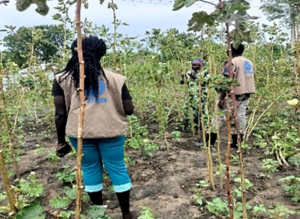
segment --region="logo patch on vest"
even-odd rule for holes
[[[92,90],[90,90],[88,94],[86,93],[87,98],[86,102],[87,104],[92,103],[100,104],[101,103],[106,103],[108,99],[99,97],[105,92],[106,88],[106,87],[105,83],[101,80],[99,80],[99,84],[98,99],[95,98]],[[80,100],[79,98],[79,102],[80,104]]]
[[[248,74],[253,74],[252,68],[252,64],[248,61],[245,61],[244,64],[245,72],[243,73]]]

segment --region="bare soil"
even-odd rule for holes
[[[159,150],[155,151],[153,157],[147,157],[143,156],[141,150],[126,149],[126,153],[132,160],[128,168],[132,180],[133,188],[131,194],[131,202],[132,208],[138,210],[142,206],[146,206],[155,214],[157,219],[185,219],[196,218],[207,219],[219,218],[210,214],[204,206],[199,206],[193,198],[197,183],[201,180],[207,180],[206,154],[205,150],[195,146],[197,138],[189,134],[182,134],[180,142],[176,142],[169,138],[169,153],[164,145],[166,143],[155,140],[157,144],[161,146]],[[53,214],[54,210],[49,204],[49,200],[54,198],[58,195],[63,195],[63,189],[65,185],[58,181],[56,174],[64,163],[75,167],[75,158],[67,157],[63,158],[57,164],[52,164],[46,157],[49,152],[55,149],[54,141],[55,137],[54,133],[48,140],[37,137],[31,137],[27,136],[25,147],[25,151],[22,155],[19,164],[22,177],[26,177],[31,171],[35,171],[37,179],[45,186],[45,195],[39,200],[47,213],[47,218],[55,218]],[[280,178],[291,175],[299,176],[299,168],[282,168],[277,172],[272,175],[273,179],[268,179],[260,177],[263,156],[263,151],[259,149],[251,149],[249,153],[244,153],[244,157],[246,173],[246,178],[252,182],[253,186],[247,194],[247,200],[249,204],[253,205],[262,203],[266,206],[272,206],[278,203],[282,203],[289,208],[295,210],[299,210],[300,206],[292,202],[290,197],[285,194],[282,184],[279,181]],[[109,189],[110,181],[106,179],[105,183],[104,196],[104,200],[107,205],[107,214],[114,218],[120,218],[121,214],[115,194]],[[202,189],[202,194],[204,202],[212,200],[217,197],[226,200],[226,195],[225,184],[221,190],[219,183],[219,177],[215,175],[215,182],[216,188],[214,192],[211,188]],[[231,179],[232,190],[240,185],[232,180],[240,175],[239,163],[231,162],[230,168],[232,172]],[[225,139],[222,139],[221,146],[222,161],[225,165],[225,156],[226,152]],[[36,144],[40,144],[48,150],[40,155],[35,153]],[[215,172],[217,170],[217,156],[214,155]],[[300,215],[294,215],[289,218],[294,219],[300,218]],[[75,206],[73,202],[68,208],[74,210]],[[237,155],[236,150],[231,149],[231,154]],[[88,206],[85,203],[83,210]],[[155,138],[155,133],[150,136]],[[269,217],[263,216],[260,218],[267,218]],[[222,136],[227,136],[224,132]]]

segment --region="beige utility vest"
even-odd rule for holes
[[[241,86],[236,86],[234,87],[234,91],[236,95],[251,94],[255,93],[254,68],[254,66],[252,62],[244,57],[240,56],[232,59],[232,62],[234,66],[235,70],[235,78],[240,85]]]
[[[123,108],[122,97],[122,88],[125,82],[126,77],[112,72],[105,69],[104,71],[110,87],[107,87],[107,83],[99,78],[99,95],[97,101],[91,91],[87,98],[84,115],[83,138],[91,139],[92,138],[111,138],[121,136],[126,134],[127,126],[127,119]],[[78,95],[77,97],[76,88],[72,85],[70,87],[71,79],[71,74],[66,79],[59,83],[59,78],[63,73],[55,75],[57,81],[64,92],[65,99],[68,117],[66,128],[66,134],[71,137],[78,138],[78,120],[80,105],[80,100]]]

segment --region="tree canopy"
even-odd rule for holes
[[[25,66],[26,68],[26,63],[30,54],[34,52],[39,61],[44,62],[48,62],[53,58],[59,58],[64,47],[64,38],[69,39],[71,35],[71,31],[67,29],[65,34],[63,25],[39,25],[41,26],[27,27],[20,27],[17,31],[10,34],[3,39],[3,44],[6,48],[5,55],[6,60],[9,59],[14,62],[20,67]]]
[[[296,16],[300,13],[300,4],[299,0],[262,0],[263,4],[261,8],[262,10],[270,21],[273,21],[278,19],[284,26],[291,27],[295,27]]]

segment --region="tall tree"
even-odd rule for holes
[[[280,20],[283,25],[287,27],[295,27],[296,17],[300,11],[300,4],[299,0],[262,0],[263,5],[261,7],[262,11],[263,11],[270,21],[279,20]]]
[[[296,36],[297,16],[299,15],[300,11],[300,1],[298,0],[262,0],[263,5],[261,7],[262,10],[266,16],[267,16],[270,21],[279,20],[282,25],[290,29],[291,29],[291,43],[293,47],[294,45]]]
[[[278,19],[287,27],[291,29],[291,44],[292,48],[295,48],[296,59],[296,63],[295,68],[297,71],[298,75],[300,75],[300,47],[299,43],[300,35],[300,1],[298,0],[261,0],[264,4],[261,8],[267,16],[269,20],[274,20]]]
[[[6,57],[17,64],[21,67],[25,65],[30,55],[31,54],[35,55],[39,61],[43,62],[47,62],[51,61],[51,58],[59,58],[63,49],[64,41],[64,29],[63,25],[39,25],[41,26],[29,27],[21,27],[16,31],[7,36],[3,40],[4,45],[6,48]],[[67,39],[71,39],[71,31],[67,29]]]

